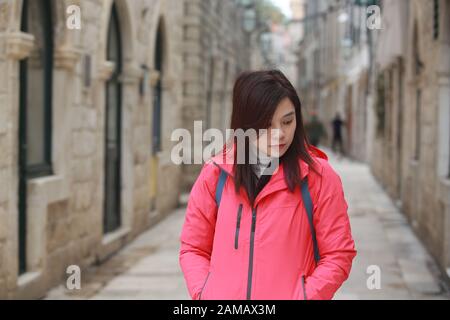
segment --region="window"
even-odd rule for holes
[[[53,45],[52,26],[50,0],[38,0],[34,1],[26,0],[23,4],[22,31],[33,35],[35,39],[35,45],[28,58],[21,61],[20,68],[20,93],[22,110],[21,115],[23,122],[20,130],[24,137],[23,154],[27,170],[27,176],[31,177],[44,176],[52,173],[51,162],[51,137],[52,91]]]
[[[298,74],[298,83],[299,87],[303,89],[304,88],[306,87],[308,79],[308,75],[306,66],[306,62],[305,58],[301,58],[299,63]]]
[[[377,82],[376,87],[377,85],[376,101],[377,101],[375,105],[376,107],[377,125],[377,136],[384,136],[385,130],[385,112],[386,108],[385,103],[386,102],[385,97],[385,81],[384,74],[380,73],[378,76]]]
[[[24,0],[22,6],[21,31],[32,34],[35,40],[33,49],[28,57],[20,62],[19,73],[19,138],[18,163],[19,171],[18,200],[18,259],[19,275],[27,271],[26,247],[27,203],[27,180],[52,174],[51,156],[52,96],[53,41],[52,17],[50,0]]]
[[[305,20],[304,25],[304,30],[305,38],[311,31],[311,19],[307,19]],[[306,19],[308,17],[311,15],[310,9],[308,3],[304,3],[304,10]]]
[[[416,119],[415,128],[415,152],[414,156],[415,160],[419,160],[420,158],[420,154],[421,134],[421,111],[422,93],[420,89],[416,89],[416,104],[415,121]]]
[[[448,177],[450,180],[450,129],[449,132],[449,136],[448,134],[449,144],[449,148],[448,163]],[[450,122],[450,117],[449,118],[449,124]],[[448,107],[450,110],[450,105]],[[450,111],[449,114],[450,115]]]
[[[104,233],[112,232],[119,228],[121,224],[121,139],[122,98],[120,78],[122,70],[122,42],[118,12],[115,2],[113,4],[108,28],[107,51],[107,57],[108,61],[114,62],[115,68],[110,78],[106,83],[105,128],[105,156],[104,161],[105,171],[104,188],[105,192],[104,201]]]
[[[223,81],[221,103],[221,123],[222,127],[224,130],[228,128],[228,120],[226,117],[227,113],[228,97],[228,92],[229,72],[229,62],[225,60],[224,64],[224,68],[223,72],[224,76],[223,77]]]
[[[390,68],[387,72],[387,81],[385,93],[386,97],[386,110],[388,110],[388,112],[386,112],[387,140],[387,141],[391,142],[393,141],[394,119],[393,111],[394,109],[394,72],[393,68]]]
[[[314,79],[317,83],[318,82],[320,74],[320,53],[319,49],[315,49],[314,51],[313,60],[313,69]]]
[[[419,75],[421,73],[423,66],[420,56],[419,41],[418,28],[417,21],[414,25],[413,38],[413,58],[412,60],[414,64],[413,66],[414,68],[415,75]]]
[[[160,72],[159,73],[159,77],[154,89],[153,121],[152,150],[153,155],[160,151],[161,151],[161,125],[162,119],[161,114],[162,110],[162,96],[163,90],[162,90],[163,66],[163,37],[162,22],[160,22],[158,28],[156,40],[155,59],[154,63],[156,71]]]
[[[211,57],[209,61],[209,67],[208,80],[207,87],[208,85],[206,100],[206,127],[207,129],[211,128],[212,124],[212,105],[213,101],[214,79],[214,69],[215,65],[213,56]]]
[[[420,159],[421,127],[421,113],[422,93],[420,88],[416,88],[415,121],[415,136],[414,157],[415,161]],[[424,65],[421,60],[420,55],[419,44],[420,46],[419,40],[418,25],[417,20],[414,24],[413,35],[413,62],[414,72],[416,77],[420,77]]]
[[[433,39],[435,39],[435,40],[439,38],[439,30],[440,26],[439,11],[439,0],[433,0]]]

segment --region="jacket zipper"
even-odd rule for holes
[[[240,203],[237,214],[237,219],[235,235],[235,249],[238,249],[238,243],[240,227],[240,222],[241,218],[242,210],[243,205],[241,204]]]
[[[250,242],[249,263],[248,275],[247,296],[247,300],[250,300],[251,298],[252,281],[253,265],[254,244],[255,229],[256,223],[256,208],[252,208],[252,214],[251,235]]]
[[[202,288],[199,294],[199,300],[201,300],[201,296],[205,287],[207,282],[210,275],[210,272],[208,272],[208,273]]]
[[[303,274],[301,278],[302,286],[303,290],[304,300],[307,300],[307,298],[305,286],[305,277]]]

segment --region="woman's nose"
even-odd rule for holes
[[[273,145],[277,145],[280,141],[283,141],[285,134],[283,130],[281,129],[273,129],[271,136],[272,138],[271,144]]]

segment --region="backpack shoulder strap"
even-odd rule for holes
[[[312,236],[313,243],[314,257],[316,264],[316,266],[320,259],[320,258],[316,236],[315,230],[313,222],[313,204],[311,196],[309,191],[307,178],[305,178],[302,182],[301,190],[303,202],[307,213],[309,223]]]
[[[219,207],[223,191],[227,177],[227,174],[223,169],[219,168],[220,169],[220,173],[217,185],[216,190],[215,198],[217,207]]]

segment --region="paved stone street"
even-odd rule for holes
[[[333,166],[342,177],[346,198],[348,202],[353,234],[356,243],[358,254],[354,261],[350,277],[336,295],[334,299],[449,299],[449,294],[441,280],[435,264],[409,226],[406,220],[372,176],[367,165],[344,159],[338,160],[327,151]],[[190,299],[178,263],[178,238],[184,218],[184,208],[173,211],[169,217],[147,232],[143,234],[127,247],[104,264],[82,274],[82,290],[70,293],[61,286],[49,292],[46,299]],[[381,289],[369,290],[366,284],[368,278],[367,267],[376,264],[381,270]]]

